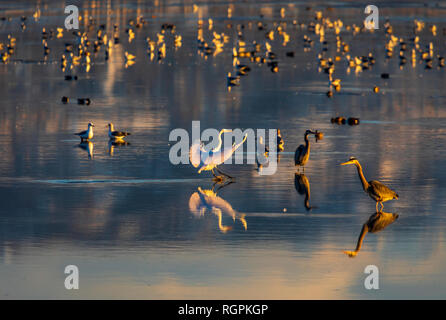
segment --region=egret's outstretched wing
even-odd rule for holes
[[[232,207],[227,201],[218,196],[211,190],[203,190],[200,188],[198,188],[198,192],[192,194],[189,200],[189,209],[194,215],[198,216],[202,216],[205,210],[211,210],[218,209],[223,213],[229,215],[234,218],[236,214],[235,210]]]
[[[196,168],[196,167],[200,166],[201,162],[201,153],[203,150],[201,143],[199,140],[196,140],[192,145],[190,149],[189,158],[190,161],[192,165]]]
[[[189,209],[192,214],[198,217],[203,216],[207,207],[203,206],[200,196],[198,192],[194,192],[191,196],[189,200]]]
[[[219,155],[218,157],[221,164],[230,158],[231,158],[234,152],[245,142],[247,138],[247,134],[245,134],[244,138],[238,143],[234,142],[232,147],[231,149],[227,148],[224,151],[223,149],[222,155]]]

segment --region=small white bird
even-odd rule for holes
[[[81,141],[88,140],[92,139],[94,135],[93,132],[93,130],[94,124],[90,122],[88,125],[88,129],[84,131],[79,132],[74,134],[80,136],[81,140]]]
[[[115,140],[121,140],[125,137],[129,135],[131,135],[131,133],[127,132],[119,131],[115,131],[112,123],[109,123],[108,125],[109,129],[109,133],[108,134],[110,138],[110,139]]]

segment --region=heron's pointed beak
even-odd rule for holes
[[[344,253],[348,255],[348,256],[352,258],[357,256],[357,251],[344,251]]]
[[[351,161],[347,161],[347,162],[342,163],[339,165],[345,165],[352,164],[355,162]]]

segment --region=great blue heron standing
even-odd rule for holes
[[[216,181],[220,181],[222,180],[221,176],[216,176],[213,169],[215,169],[221,174],[231,179],[234,178],[224,173],[216,167],[223,163],[232,156],[235,151],[246,141],[247,133],[241,142],[237,144],[234,142],[231,148],[227,150],[221,150],[222,142],[221,137],[223,133],[228,132],[232,132],[232,129],[222,129],[219,134],[219,144],[213,149],[209,151],[205,150],[201,141],[195,141],[192,145],[190,149],[190,159],[191,163],[195,168],[200,167],[197,173],[201,173],[203,171],[211,171]]]
[[[380,213],[383,209],[383,202],[390,200],[397,199],[399,198],[398,194],[380,182],[375,180],[368,181],[365,179],[361,165],[355,157],[352,157],[346,162],[340,164],[343,165],[354,164],[357,168],[358,175],[361,181],[364,190],[372,199],[376,201],[376,211]],[[378,210],[378,204],[381,204],[381,210]]]
[[[310,134],[314,134],[316,133],[310,130],[306,130],[304,137],[306,145],[301,145],[296,149],[295,156],[295,165],[297,166],[301,166],[303,167],[308,162],[310,154],[310,143],[308,139],[308,135]]]

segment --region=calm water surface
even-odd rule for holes
[[[315,34],[291,23],[295,19],[307,25],[319,9],[332,20],[341,19],[345,25],[362,24],[364,8],[350,1],[313,4],[310,11],[305,2],[247,2],[242,4],[216,1],[194,2],[122,1],[76,1],[82,13],[97,20],[89,36],[93,41],[99,24],[106,24],[106,34],[113,35],[113,25],[118,24],[121,42],[114,45],[106,63],[103,49],[93,54],[90,72],[82,64],[70,72],[79,76],[77,81],[65,81],[59,63],[66,42],[74,43],[75,37],[65,30],[63,38],[47,40],[51,51],[45,61],[41,41],[41,28],[64,27],[63,2],[41,1],[38,22],[31,17],[37,8],[33,2],[4,1],[0,6],[0,16],[11,17],[12,21],[0,21],[0,42],[7,43],[9,33],[17,39],[16,51],[8,64],[0,64],[0,298],[218,298],[229,299],[364,298],[368,299],[405,298],[446,298],[446,253],[445,249],[446,205],[446,114],[445,73],[434,56],[434,68],[425,70],[424,63],[411,64],[413,19],[422,19],[427,26],[419,35],[422,49],[432,41],[435,54],[445,55],[446,6],[433,2],[425,6],[416,2],[379,2],[381,28],[374,33],[341,31],[342,39],[350,44],[350,56],[374,55],[377,63],[369,70],[348,72],[344,54],[333,75],[342,80],[342,90],[328,99],[328,75],[318,71],[318,56],[323,46]],[[201,128],[281,128],[285,143],[276,175],[260,177],[254,165],[224,165],[223,170],[236,177],[236,182],[217,190],[208,171],[200,174],[190,165],[173,166],[169,161],[169,132],[176,127],[191,131],[192,120],[201,120]],[[237,24],[243,24],[244,40],[265,44],[265,31],[257,31],[257,22],[261,20],[272,30],[275,22],[286,21],[290,42],[284,46],[278,33],[271,43],[279,61],[279,73],[272,73],[267,66],[241,60],[252,67],[250,74],[241,78],[241,86],[226,90],[226,74],[233,71],[231,51],[237,40]],[[398,192],[400,200],[385,203],[384,212],[397,214],[399,218],[380,232],[366,234],[359,254],[351,259],[342,251],[354,249],[363,225],[375,211],[375,203],[363,192],[354,167],[338,165],[354,155],[361,161],[367,180],[378,179]],[[324,140],[312,144],[310,161],[304,172],[310,187],[309,210],[305,207],[305,190],[296,187],[294,153],[308,127],[325,132]],[[166,59],[150,61],[145,38],[155,39],[164,22],[174,23],[183,38],[182,47],[174,50],[172,36],[166,35],[167,50]],[[196,39],[198,17],[204,18],[203,35],[211,42],[213,31],[226,33],[230,38],[222,53],[205,58],[198,51]],[[384,19],[389,19],[397,35],[408,42],[407,64],[400,68],[397,48],[391,59],[386,59]],[[109,146],[106,123],[113,122],[116,128],[131,131],[127,146]],[[80,290],[64,289],[64,267],[72,263],[80,267]],[[364,289],[364,268],[372,263],[380,270],[380,290]],[[83,130],[91,120],[96,127],[90,150],[81,148],[73,133]],[[148,24],[135,30],[136,38],[130,44],[125,33],[129,20],[143,15]],[[208,209],[200,216],[200,192],[207,195],[207,200],[225,208],[220,216]],[[361,118],[359,126],[331,124],[330,118],[340,116]],[[61,96],[91,98],[91,105],[61,104]],[[327,31],[328,57],[336,56],[336,40],[333,31]],[[135,54],[135,65],[125,67],[124,51]],[[306,33],[315,41],[305,52],[302,38]],[[27,15],[26,31],[20,29],[20,16]],[[434,37],[428,28],[435,22],[439,33]],[[207,19],[214,19],[213,29],[209,31]],[[371,91],[375,84],[381,89],[377,95]],[[227,8],[232,7],[232,19],[227,18]],[[295,57],[286,57],[286,51],[295,51]],[[281,18],[280,9],[285,8],[285,18]],[[386,71],[391,79],[379,77]]]

